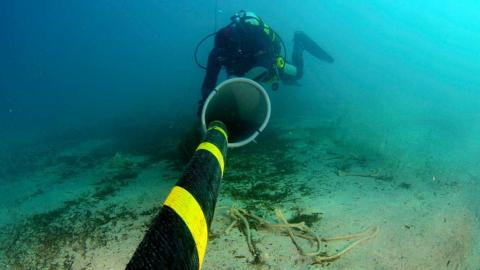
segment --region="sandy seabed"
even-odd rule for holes
[[[287,127],[277,120],[253,145],[229,151],[225,172],[210,233],[203,269],[480,269],[480,239],[478,203],[480,176],[469,174],[456,176],[425,170],[412,170],[408,161],[384,161],[381,156],[360,151],[339,140],[328,123],[297,122]],[[114,151],[108,140],[92,140],[70,146],[55,154],[55,161],[30,173],[20,175],[1,181],[1,196],[0,269],[123,269],[137,246],[172,186],[181,174],[181,166],[166,158]],[[376,236],[357,245],[336,260],[315,264],[315,256],[302,256],[287,234],[252,225],[251,232],[252,242],[261,256],[255,258],[248,246],[245,227],[237,224],[230,227],[234,219],[227,213],[232,206],[244,209],[277,224],[275,209],[281,209],[288,222],[304,222],[318,235],[324,238],[356,233],[377,226],[379,230]],[[323,256],[336,254],[348,246],[353,240],[322,242],[321,251]],[[307,251],[315,251],[315,245],[312,241],[300,240],[299,244]]]

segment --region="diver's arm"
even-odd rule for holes
[[[210,93],[214,88],[216,86],[218,75],[221,69],[221,64],[219,61],[218,49],[217,48],[213,48],[209,55],[206,73],[202,86],[202,99],[204,102]]]

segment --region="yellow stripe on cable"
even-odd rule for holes
[[[185,223],[187,226],[194,239],[198,253],[199,264],[199,269],[201,269],[206,249],[208,237],[208,231],[206,219],[202,210],[196,199],[185,189],[176,185],[170,193],[164,203],[164,205],[168,206],[176,212]]]
[[[209,142],[203,142],[197,147],[196,151],[201,150],[205,150],[211,153],[217,160],[219,164],[221,170],[221,174],[223,178],[224,164],[224,160],[223,156],[221,152],[216,145],[213,144]]]
[[[228,142],[228,137],[226,131],[221,128],[217,126],[215,126],[210,128],[207,130],[211,130],[213,129],[217,130],[223,134],[227,142]]]

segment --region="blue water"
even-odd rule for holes
[[[200,38],[227,23],[232,13],[241,8],[253,9],[284,38],[290,51],[293,30],[301,29],[314,37],[336,60],[335,65],[327,65],[306,56],[306,71],[302,88],[278,92],[278,96],[292,104],[279,103],[277,111],[288,110],[288,114],[302,114],[307,110],[323,109],[318,104],[332,104],[353,110],[368,118],[384,117],[383,122],[394,127],[400,125],[398,115],[410,114],[409,119],[432,117],[454,125],[462,138],[478,131],[477,115],[480,61],[478,45],[480,25],[474,14],[480,5],[475,1],[464,1],[460,3],[431,1],[399,3],[395,1],[372,1],[368,3],[319,3],[310,0],[302,4],[244,1],[237,3],[218,1],[216,15],[214,0],[201,5],[186,1],[148,1],[140,3],[125,1],[99,1],[92,3],[73,1],[66,3],[42,3],[31,1],[2,2],[1,13],[0,76],[2,134],[8,137],[8,132],[42,130],[64,126],[80,128],[85,124],[137,110],[162,110],[161,118],[174,118],[173,114],[162,114],[170,108],[181,114],[190,114],[200,96],[199,89],[203,73],[192,61],[193,48]],[[200,52],[200,59],[205,61],[209,43]]]
[[[294,30],[304,30],[335,58],[334,64],[327,64],[305,54],[305,73],[300,86],[281,86],[279,92],[269,92],[272,100],[272,120],[287,119],[331,120],[335,125],[338,139],[366,152],[380,153],[385,159],[425,178],[437,173],[467,181],[479,181],[480,128],[480,23],[478,19],[479,1],[315,1],[233,1],[123,1],[19,1],[0,1],[0,148],[4,161],[0,182],[9,182],[12,176],[36,169],[35,162],[26,158],[25,148],[47,144],[55,151],[67,143],[102,137],[124,136],[126,140],[153,141],[156,135],[167,136],[188,128],[188,123],[194,122],[204,71],[196,66],[193,57],[193,49],[201,38],[229,23],[230,15],[242,8],[255,12],[282,36],[290,56]],[[200,48],[199,59],[204,64],[213,41],[209,40]],[[471,206],[474,211],[480,210],[480,203],[472,197]],[[46,149],[34,150],[30,152],[44,153]]]

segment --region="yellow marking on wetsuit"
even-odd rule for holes
[[[194,240],[198,254],[199,261],[198,265],[200,270],[202,267],[203,259],[205,254],[208,238],[208,229],[206,219],[200,205],[190,192],[183,188],[178,186],[175,186],[170,193],[164,203],[164,205],[168,206],[175,211],[175,212],[183,221],[187,226]]]
[[[285,61],[282,57],[278,57],[276,60],[277,67],[281,69],[283,69],[285,65]]]
[[[269,35],[270,35],[270,27],[268,25],[264,24],[264,29],[263,29],[266,34]]]
[[[220,127],[216,126],[212,126],[214,127],[211,127],[207,130],[209,131],[213,129],[217,130],[223,134],[227,142],[228,142],[228,136],[225,130]]]
[[[224,160],[223,156],[221,152],[217,146],[209,142],[203,142],[197,147],[196,151],[201,150],[205,150],[211,153],[217,160],[220,166],[221,171],[221,175],[223,178],[224,164]]]

